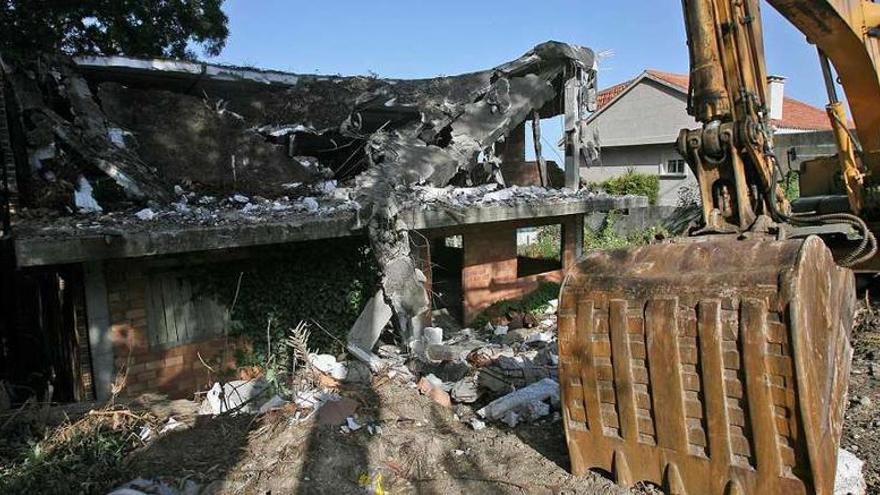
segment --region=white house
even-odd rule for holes
[[[634,79],[603,90],[598,94],[597,109],[588,119],[586,138],[600,148],[600,160],[592,166],[581,168],[581,177],[588,182],[600,182],[623,173],[632,168],[639,173],[660,175],[660,190],[658,205],[678,205],[681,189],[696,184],[695,177],[674,147],[681,129],[699,127],[686,110],[689,76],[652,70],[646,70]],[[785,78],[771,77],[769,81],[771,98],[771,116],[776,135],[811,133],[830,130],[830,124],[824,110],[784,96]]]

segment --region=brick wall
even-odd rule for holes
[[[148,335],[147,294],[147,279],[143,262],[133,261],[108,263],[105,270],[111,326],[109,331],[113,346],[115,370],[117,374],[127,366],[127,379],[123,394],[136,395],[147,391],[165,393],[174,398],[190,397],[195,392],[208,389],[218,377],[203,365],[198,355],[216,371],[233,369],[235,365],[235,351],[233,342],[224,354],[225,341],[222,337],[170,347],[150,346]]]
[[[486,224],[467,229],[462,233],[464,244],[464,265],[462,277],[464,323],[469,323],[482,311],[494,303],[506,299],[518,299],[536,289],[541,282],[561,282],[565,272],[573,266],[578,255],[579,230],[582,229],[582,216],[569,216],[552,219],[545,219],[538,223],[523,221]],[[562,269],[521,278],[517,276],[516,232],[518,228],[537,225],[558,223],[563,224]]]
[[[501,168],[502,175],[507,185],[513,185],[525,187],[530,186],[540,186],[541,184],[537,161],[511,161],[502,163]],[[547,161],[548,177],[551,187],[560,188],[564,187],[565,183],[565,178],[563,170],[553,161]]]

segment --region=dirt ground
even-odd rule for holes
[[[843,437],[840,446],[853,453],[865,462],[864,472],[869,494],[880,493],[880,306],[876,300],[872,304],[873,310],[866,310],[861,313],[853,334],[854,353],[849,391],[849,405],[845,417]]]
[[[170,433],[132,456],[130,468],[144,478],[163,477],[194,480],[211,492],[254,494],[275,493],[368,493],[358,483],[360,476],[381,473],[383,487],[389,494],[435,494],[458,493],[481,494],[631,494],[598,473],[585,478],[574,478],[568,474],[568,461],[561,421],[557,419],[510,429],[504,426],[492,425],[479,431],[457,419],[454,411],[438,405],[406,384],[387,380],[375,386],[343,389],[341,395],[357,399],[363,404],[357,413],[359,422],[382,429],[371,434],[366,426],[355,432],[344,433],[338,426],[319,425],[315,420],[294,425],[285,411],[276,411],[257,418],[246,416],[217,419],[194,417],[191,428]]]

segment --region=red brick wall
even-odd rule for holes
[[[235,365],[235,350],[233,342],[224,354],[225,339],[221,338],[191,343],[173,347],[151,348],[148,339],[146,277],[143,271],[143,263],[131,261],[109,263],[105,269],[111,326],[110,331],[113,347],[116,373],[121,373],[127,367],[127,377],[123,394],[136,395],[145,392],[159,392],[167,394],[172,398],[191,397],[195,392],[208,389],[219,376],[212,373],[201,363],[199,356],[217,371],[233,369]]]
[[[582,219],[576,215],[541,221],[546,224],[559,223],[563,224],[563,240],[562,269],[542,274],[517,278],[516,230],[519,228],[536,224],[532,222],[505,222],[481,225],[477,228],[465,230],[463,234],[464,246],[464,266],[462,275],[464,315],[465,324],[469,323],[482,311],[494,303],[506,299],[518,299],[536,289],[541,281],[561,282],[565,272],[575,264],[577,253],[578,229],[582,228]]]

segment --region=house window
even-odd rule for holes
[[[686,175],[686,161],[683,159],[674,159],[672,160],[668,160],[661,170],[661,175],[665,175],[682,176]]]

